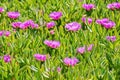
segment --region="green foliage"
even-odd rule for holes
[[[2,58],[1,60],[0,58],[0,80],[119,80],[120,78],[120,43],[120,19],[119,21],[120,16],[119,11],[111,11],[106,8],[107,4],[113,2],[118,1],[116,0],[1,0],[0,2],[0,6],[4,7],[6,11],[2,14],[0,14],[0,30],[10,30],[11,32],[11,36],[7,37],[4,36],[0,37],[0,56],[2,56],[6,54],[10,54],[12,57],[12,61],[9,63],[5,63]],[[70,32],[66,31],[64,27],[66,23],[72,22],[75,21],[79,23],[82,23],[81,19],[83,15],[86,15],[86,11],[82,8],[82,4],[84,4],[85,3],[92,3],[96,5],[96,9],[94,9],[92,13],[88,16],[94,19],[94,20],[103,18],[107,17],[108,18],[116,23],[116,27],[113,29],[107,30],[102,27],[94,22],[90,25],[83,26],[81,27],[85,27],[85,30],[82,29],[76,32]],[[38,29],[29,29],[25,30],[17,29],[15,33],[11,25],[11,22],[18,21],[22,21],[29,20],[30,18],[40,25]],[[49,14],[54,11],[61,11],[63,14],[62,18],[58,21],[56,21],[57,24],[54,29],[56,34],[52,35],[51,35],[45,25],[48,22],[52,20],[49,18]],[[75,66],[73,67],[67,67],[63,62],[63,58],[68,57],[72,57],[75,56],[81,61]],[[58,40],[61,42],[61,46],[57,49],[51,49],[49,48],[43,43],[45,39],[54,40]],[[81,46],[92,44],[93,42],[94,46],[94,49],[90,52],[86,52],[83,55],[77,54],[76,49],[77,48]],[[36,53],[40,53],[50,55],[50,58],[49,58],[43,63],[39,61],[36,61],[33,55]],[[7,17],[7,12],[10,11],[16,11],[20,12],[21,16],[17,19],[16,20],[12,20]],[[114,42],[108,42],[105,37],[109,35],[115,35],[118,39]],[[60,73],[57,72],[57,68],[59,65],[62,69]]]

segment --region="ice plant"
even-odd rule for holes
[[[85,51],[85,46],[77,48],[77,52],[81,54],[83,54]]]
[[[82,6],[85,10],[89,11],[95,8],[95,5],[93,4],[83,4]]]
[[[33,23],[35,22],[31,20],[27,20],[25,21],[19,25],[19,28],[24,29],[28,29],[26,28],[31,27],[32,29],[36,28],[37,29],[39,25],[35,23]]]
[[[3,58],[5,60],[3,61],[7,63],[11,61],[11,59],[10,55],[4,55]]]
[[[65,27],[68,31],[74,31],[74,32],[79,30],[80,28],[81,30],[81,25],[78,23],[76,22],[73,22],[66,24]]]
[[[61,70],[61,68],[59,67],[57,67],[57,72],[60,72]]]
[[[92,44],[91,44],[87,47],[87,51],[91,51],[94,45]]]
[[[82,21],[84,24],[88,24],[86,23],[91,24],[93,20],[91,19],[93,18],[88,18],[84,16],[82,17]]]
[[[13,28],[19,28],[22,23],[23,22],[12,22],[11,24]]]
[[[18,12],[9,12],[8,11],[7,16],[12,19],[17,19],[20,15],[20,13]]]
[[[51,35],[55,34],[55,31],[54,30],[50,30],[50,34],[53,34]]]
[[[4,12],[4,8],[0,7],[0,13],[3,13]]]
[[[0,36],[3,36],[4,32],[5,31],[0,31]]]
[[[88,24],[91,24],[93,20],[91,19],[93,18],[88,18]]]
[[[80,61],[78,59],[74,57],[75,58],[70,58],[66,57],[66,59],[65,57],[63,61],[65,65],[70,66],[74,66]]]
[[[5,31],[4,34],[7,38],[10,34],[10,31]]]
[[[112,21],[106,18],[102,18],[104,19],[100,19],[96,20],[96,23],[101,25],[107,29],[111,29],[112,28],[116,25],[115,22]]]
[[[62,12],[51,12],[49,16],[50,16],[51,19],[55,20],[59,20],[61,17],[62,16]]]
[[[112,42],[116,41],[116,36],[106,36],[106,38],[108,41],[112,41]]]
[[[108,3],[107,8],[111,10],[120,9],[120,2],[115,2],[110,4],[109,5]]]
[[[34,58],[39,61],[45,61],[47,59],[46,56],[47,55],[40,54],[36,53],[38,54],[34,54]]]
[[[59,41],[51,40],[46,40],[45,39],[44,44],[51,48],[56,48],[60,47],[60,42]]]
[[[46,24],[46,25],[48,29],[53,28],[55,25],[55,23],[56,22],[52,21]]]

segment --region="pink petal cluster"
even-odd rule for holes
[[[89,11],[95,8],[95,5],[93,4],[83,4],[82,6],[85,10]]]
[[[77,30],[81,29],[81,25],[79,23],[75,22],[73,22],[66,24],[65,27],[68,31],[79,31]]]
[[[59,67],[57,67],[57,72],[60,72],[61,70],[61,68]]]
[[[7,16],[12,19],[17,19],[20,15],[20,13],[18,12],[9,12],[8,11]]]
[[[55,26],[55,22],[53,21],[50,22],[46,24],[48,25],[46,25],[48,29],[53,28]]]
[[[46,56],[47,55],[40,54],[36,53],[38,54],[34,54],[34,58],[39,61],[45,61],[47,59]]]
[[[10,62],[11,60],[11,59],[10,55],[4,55],[3,58],[6,63]]]
[[[62,14],[62,12],[51,12],[53,13],[49,13],[51,14],[49,15],[51,19],[55,20],[59,20],[61,18]]]
[[[116,36],[106,36],[106,38],[108,41],[112,41],[112,42],[116,41]]]
[[[77,52],[81,54],[83,54],[85,51],[85,46],[77,48]]]
[[[82,21],[84,24],[88,24],[86,23],[91,24],[93,20],[91,19],[93,18],[87,18],[84,16],[82,17]]]
[[[81,54],[84,54],[86,50],[89,51],[91,51],[93,48],[94,44],[90,44],[89,46],[85,47],[85,46],[77,48],[77,52]]]
[[[115,22],[112,21],[107,18],[102,18],[104,19],[100,19],[96,20],[96,23],[101,25],[107,29],[111,29],[112,28],[116,25]]]
[[[32,29],[36,28],[37,29],[39,25],[35,23],[33,22],[35,21],[29,20],[26,21],[22,23],[23,22],[15,22],[11,23],[12,27],[15,28],[27,29],[29,27],[33,28]]]
[[[87,47],[87,51],[91,51],[94,45],[95,44],[91,44]]]
[[[10,36],[10,31],[0,31],[0,36],[6,36],[6,37]]]
[[[50,34],[52,35],[55,34],[55,30],[50,30]]]
[[[70,66],[74,66],[80,61],[78,59],[74,57],[75,58],[71,58],[65,57],[67,58],[63,58],[65,59],[63,60],[65,65]]]
[[[115,2],[110,4],[109,5],[108,3],[107,8],[111,10],[115,10],[116,8],[116,10],[120,9],[120,2]]]
[[[59,41],[51,40],[46,40],[45,39],[44,44],[51,48],[56,48],[60,47],[60,42]]]
[[[0,13],[4,12],[4,8],[0,7]]]

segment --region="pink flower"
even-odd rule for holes
[[[116,41],[116,36],[111,36],[111,40],[112,42]]]
[[[0,36],[3,36],[4,32],[5,31],[0,31]]]
[[[8,12],[7,14],[9,18],[13,19],[17,19],[20,15],[20,13],[18,12]]]
[[[54,30],[50,30],[50,34],[53,34],[51,35],[55,34],[55,31]]]
[[[70,66],[74,66],[80,61],[78,59],[74,57],[75,58],[70,58],[66,57],[65,59],[64,57],[63,63],[64,61],[65,65]]]
[[[68,31],[79,31],[77,30],[81,29],[81,25],[79,23],[75,22],[73,22],[66,24],[65,27]]]
[[[116,36],[106,36],[106,38],[108,41],[112,41],[112,42],[116,41]]]
[[[106,38],[109,42],[111,39],[111,37],[110,36],[106,36]]]
[[[92,22],[92,18],[88,18],[88,24],[91,24]]]
[[[41,61],[45,61],[47,59],[46,56],[47,55],[38,54],[34,54],[34,58],[35,56],[36,60]]]
[[[45,40],[44,43],[46,45],[49,47],[53,48],[57,48],[60,47],[60,42],[59,41],[49,40]]]
[[[48,25],[46,25],[48,29],[53,28],[55,26],[55,22],[53,21],[50,22],[46,24]]]
[[[108,3],[107,8],[111,10],[120,9],[120,3],[119,2],[115,2],[110,4],[109,5]]]
[[[87,48],[88,51],[91,51],[94,45],[92,44],[90,44]]]
[[[31,23],[31,28],[34,29],[38,29],[39,25],[34,23],[32,25]]]
[[[82,6],[85,10],[89,11],[95,8],[95,5],[93,4],[83,4]]]
[[[19,28],[22,23],[23,22],[12,22],[11,24],[13,28]]]
[[[20,24],[19,28],[24,29],[28,29],[26,28],[31,27],[32,29],[36,28],[37,29],[39,25],[35,23],[33,22],[35,21],[29,20],[26,21]]]
[[[10,34],[10,31],[5,31],[5,35],[7,38]]]
[[[104,18],[103,19],[99,20],[101,19],[96,20],[96,23],[101,25],[107,29],[111,29],[112,28],[116,25],[115,22],[108,20],[110,19]]]
[[[53,13],[49,13],[51,14],[49,15],[51,19],[55,20],[59,20],[61,18],[62,14],[62,12],[51,12]]]
[[[3,58],[6,63],[10,62],[11,60],[11,59],[10,55],[4,55],[4,57]]]
[[[84,16],[82,17],[82,21],[84,24],[88,24],[86,23],[91,24],[92,22],[92,18],[87,18]]]
[[[0,7],[0,13],[4,12],[4,8]]]
[[[61,70],[61,68],[59,67],[57,67],[57,72],[60,72]]]
[[[84,15],[81,20],[82,20],[82,22],[86,24],[86,17]]]
[[[85,51],[85,46],[77,48],[77,52],[81,54],[83,54]]]

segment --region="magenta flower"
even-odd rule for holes
[[[55,26],[55,22],[53,21],[50,22],[46,24],[48,25],[46,25],[48,29],[53,28]]]
[[[54,48],[56,48],[60,47],[60,42],[59,41],[51,40],[45,40],[44,43],[46,45],[49,47]]]
[[[7,38],[10,34],[10,31],[5,31],[5,33],[4,33]]]
[[[92,22],[92,18],[88,18],[88,24],[91,24]]]
[[[51,14],[49,15],[51,19],[55,20],[59,20],[61,18],[62,14],[62,12],[51,12],[53,13],[49,13]]]
[[[111,39],[111,37],[110,36],[106,36],[106,38],[109,42]]]
[[[77,48],[77,52],[81,54],[83,54],[85,51],[85,46]]]
[[[107,29],[111,29],[112,28],[116,25],[115,22],[108,20],[110,19],[104,18],[102,19],[100,19],[96,20],[96,23],[101,25]]]
[[[46,56],[47,55],[37,54],[39,53],[35,54],[34,55],[35,59],[39,61],[45,61],[47,59]]]
[[[87,51],[91,51],[94,45],[92,44],[91,44],[87,47]]]
[[[32,25],[31,23],[31,28],[34,29],[38,29],[39,25],[34,23]]]
[[[4,12],[4,8],[0,7],[0,13]]]
[[[50,30],[50,34],[53,34],[51,35],[55,34],[55,31],[54,30]]]
[[[66,24],[65,27],[68,31],[79,31],[77,30],[81,29],[81,25],[79,23],[75,22],[73,22]]]
[[[86,24],[86,17],[84,15],[81,20],[82,20],[82,22]]]
[[[0,31],[0,36],[3,36],[4,32],[5,31]]]
[[[35,28],[37,29],[39,25],[35,23],[33,22],[35,21],[29,20],[26,21],[20,24],[19,28],[24,29],[28,29],[26,28],[31,27],[32,29]]]
[[[116,36],[106,36],[106,38],[108,41],[112,41],[112,42],[116,41]]]
[[[86,23],[91,24],[92,22],[92,18],[87,18],[84,16],[82,17],[82,21],[84,24],[88,24]]]
[[[110,4],[109,5],[108,3],[107,8],[111,10],[120,9],[120,3],[119,2],[115,2]]]
[[[4,55],[4,57],[3,58],[6,63],[10,62],[11,60],[11,59],[10,55]]]
[[[17,19],[20,15],[20,13],[18,12],[8,12],[7,14],[9,18],[13,19]]]
[[[116,36],[111,36],[111,40],[112,42],[116,41]]]
[[[22,23],[23,22],[12,22],[11,24],[13,28],[19,28]]]
[[[65,59],[64,57],[63,63],[64,61],[65,65],[70,66],[74,66],[80,61],[78,59],[74,57],[75,58],[70,58],[66,57]]]
[[[93,4],[83,4],[82,6],[85,10],[89,11],[95,8],[95,5]]]
[[[57,67],[57,72],[60,72],[61,70],[61,68],[59,67]]]

